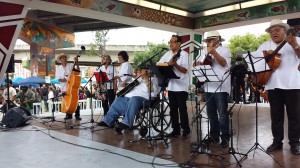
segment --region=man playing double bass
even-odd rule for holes
[[[273,142],[267,149],[268,153],[277,150],[282,150],[283,146],[284,132],[284,107],[286,107],[287,114],[288,120],[288,136],[291,153],[295,155],[300,155],[300,141],[299,143],[300,134],[300,75],[297,69],[300,61],[300,38],[289,35],[285,35],[290,26],[278,19],[274,19],[270,22],[270,26],[264,31],[267,31],[272,39],[264,43],[259,47],[257,51],[261,51],[266,56],[277,48],[284,41],[288,42],[279,50],[281,61],[279,66],[277,69],[273,69],[273,73],[267,83],[265,88],[267,91],[270,104],[271,118],[271,126],[273,137]]]
[[[60,87],[62,95],[62,97],[65,92],[66,94],[67,88],[67,82],[70,74],[71,74],[73,66],[75,66],[71,63],[67,63],[68,58],[69,60],[69,55],[62,53],[56,59],[57,62],[62,63],[56,68],[56,72],[55,75],[56,79],[60,82]],[[81,120],[80,115],[80,111],[78,107],[75,112],[75,116],[76,120]],[[74,60],[76,64],[76,69],[79,70],[78,57],[74,57]],[[66,113],[66,115],[65,119],[70,119],[72,118],[72,114]]]

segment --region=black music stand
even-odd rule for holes
[[[164,92],[166,87],[167,87],[168,83],[164,81],[168,81],[170,79],[181,79],[174,73],[173,68],[173,66],[156,66],[153,64],[151,64],[151,68],[153,73],[155,74],[158,79],[164,82],[164,83],[161,87],[161,91],[162,93]],[[164,111],[164,103],[161,103],[160,106],[160,113],[161,129],[159,134],[149,139],[152,140],[164,140],[165,143],[168,148],[167,139],[166,135],[165,137],[164,127],[163,129]],[[164,94],[162,94],[162,100],[164,100],[165,99]]]
[[[207,126],[208,130],[206,131],[208,132],[204,139],[202,139],[202,118],[205,118],[201,115],[203,111],[206,106],[206,103],[201,109],[200,106],[200,102],[198,102],[197,97],[198,96],[195,96],[196,106],[196,115],[193,119],[192,123],[196,122],[196,129],[197,141],[191,143],[191,147],[194,149],[190,152],[192,153],[190,159],[181,165],[182,166],[187,166],[189,167],[194,166],[197,164],[193,163],[193,162],[198,155],[203,154],[207,154],[208,156],[224,158],[222,156],[206,152],[210,149],[208,144],[210,140],[209,133],[209,121],[208,119]],[[198,66],[194,66],[192,70],[192,71],[194,75],[198,80],[198,82],[219,82],[220,80],[210,65],[202,65]],[[209,101],[210,99],[206,100]],[[198,166],[200,166],[200,165],[196,165]]]
[[[249,50],[247,53],[248,54],[243,55],[243,56],[247,63],[250,70],[255,78],[256,88],[256,90],[258,90],[257,86],[258,80],[258,74],[264,72],[268,71],[272,71],[267,64],[266,60],[265,60],[262,52],[252,52],[251,54]],[[249,150],[246,154],[251,153],[249,152],[254,151],[255,154],[255,150],[258,149],[270,156],[274,161],[282,167],[282,166],[271,154],[267,153],[265,149],[259,144],[258,139],[258,107],[257,100],[258,98],[256,93],[255,96],[255,104],[256,110],[255,114],[256,126],[256,131],[255,136],[256,134],[256,140],[254,144]],[[240,160],[242,160],[247,156],[245,156]]]

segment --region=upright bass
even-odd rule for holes
[[[78,65],[78,61],[74,61],[73,67],[68,79],[66,86],[67,89],[65,95],[63,95],[62,100],[62,107],[61,111],[65,113],[71,114],[75,112],[77,108],[78,104],[78,98],[79,100],[78,94],[81,81],[81,77],[79,68],[77,69],[75,69],[75,65]],[[80,57],[83,52],[85,51],[85,47],[83,46],[81,46],[81,52],[80,50],[76,57]]]

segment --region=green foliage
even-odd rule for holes
[[[109,29],[107,30],[99,30],[95,31],[95,34],[94,43],[90,44],[91,48],[87,51],[87,55],[92,56],[101,56],[105,54],[106,46],[106,44],[109,39],[107,36],[107,35],[109,31]]]
[[[148,49],[144,51],[138,51],[133,53],[134,57],[133,62],[133,67],[134,69],[138,69],[138,65],[139,65],[149,58],[155,55],[156,55],[153,60],[154,63],[157,63],[160,59],[166,52],[166,51],[161,52],[162,50],[162,48],[168,48],[168,45],[166,44],[159,44],[149,43],[148,41],[147,47],[148,45]],[[155,54],[159,54],[157,55]]]
[[[236,52],[239,51],[254,51],[264,42],[268,40],[270,40],[269,34],[264,34],[257,37],[253,34],[247,33],[247,34],[243,36],[237,35],[232,37],[229,41],[229,46],[228,46],[232,54],[232,61],[233,63],[236,58]]]

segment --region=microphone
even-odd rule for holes
[[[112,62],[112,64],[117,64],[118,62],[119,61],[116,61]]]

